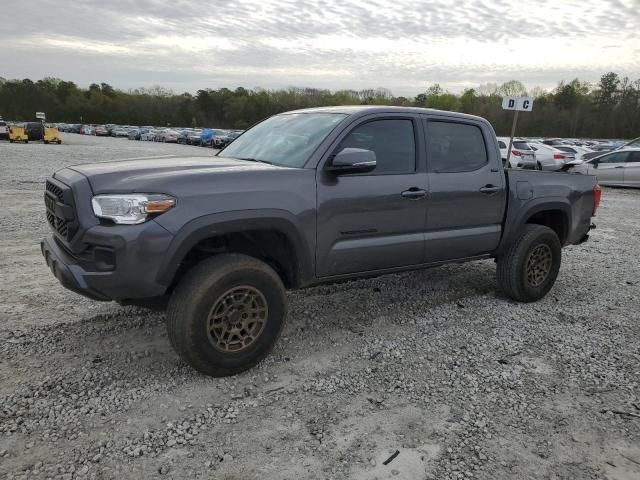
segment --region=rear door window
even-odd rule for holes
[[[429,166],[432,171],[442,173],[453,172],[465,172],[477,170],[488,163],[488,157],[483,134],[479,127],[471,124],[443,121],[429,121],[427,125],[427,150]]]

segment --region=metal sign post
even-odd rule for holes
[[[533,105],[533,97],[519,97],[507,96],[503,97],[502,108],[506,110],[515,110],[511,131],[509,144],[507,152],[507,156],[505,168],[510,168],[510,159],[513,142],[515,134],[519,111],[532,111]]]

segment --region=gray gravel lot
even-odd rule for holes
[[[61,288],[41,259],[38,241],[47,233],[42,196],[44,177],[65,165],[122,158],[178,154],[213,155],[210,149],[66,134],[62,145],[0,143],[0,388],[0,478],[90,478],[343,479],[640,479],[640,190],[606,189],[590,242],[565,249],[560,276],[551,294],[536,304],[515,304],[495,293],[494,263],[483,261],[293,292],[288,324],[273,354],[255,369],[232,378],[210,379],[195,373],[177,359],[167,340],[162,314],[87,300]],[[385,466],[385,461],[397,450],[399,454]]]

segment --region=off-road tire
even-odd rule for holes
[[[172,346],[182,359],[201,373],[216,377],[233,375],[253,367],[269,353],[275,344],[285,323],[286,313],[285,288],[278,274],[267,264],[250,256],[235,254],[223,254],[204,260],[192,268],[179,282],[170,299],[166,314],[168,336]],[[247,287],[258,291],[266,302],[268,312],[262,330],[248,346],[237,352],[224,352],[215,347],[211,335],[209,319],[213,308],[228,291],[243,287]]]
[[[553,230],[545,226],[534,224],[526,224],[511,246],[497,260],[497,279],[499,288],[509,297],[520,302],[532,302],[543,298],[553,286],[557,278],[561,263],[561,244],[559,238]],[[530,272],[527,268],[530,258],[539,251],[552,255],[547,275],[538,282],[530,279]]]

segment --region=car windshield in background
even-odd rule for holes
[[[220,157],[229,157],[267,162],[277,165],[301,168],[305,164],[313,152],[322,141],[347,115],[332,113],[294,113],[278,115],[270,118],[252,128],[239,137],[219,154]]]

